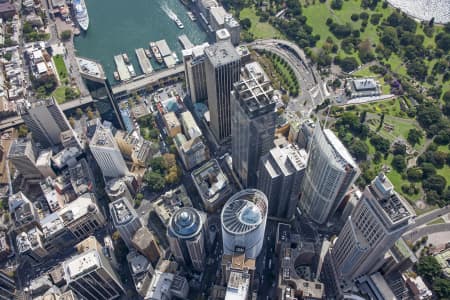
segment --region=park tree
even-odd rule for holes
[[[69,121],[69,122],[70,125],[73,129],[75,125],[75,121],[74,117],[71,116],[68,121]]]
[[[404,144],[395,144],[395,146],[393,148],[393,154],[396,155],[405,155],[406,153],[406,145]]]
[[[82,109],[78,107],[76,110],[76,114],[78,118],[81,118],[83,114],[83,113]]]
[[[417,167],[412,167],[414,168],[409,168],[407,171],[407,176],[408,180],[413,182],[417,182],[421,180],[422,180],[423,176],[423,172],[421,168]]]
[[[243,29],[246,30],[250,29],[252,24],[250,19],[249,18],[245,18],[241,20],[240,19],[240,23]]]
[[[436,169],[433,164],[426,162],[425,162],[421,164],[420,167],[423,173],[423,178],[428,178],[436,174]]]
[[[414,146],[419,143],[420,143],[420,141],[423,136],[423,132],[415,128],[411,128],[408,133],[407,139],[409,143],[413,146]]]
[[[23,124],[19,126],[18,132],[18,136],[21,137],[26,137],[28,133],[28,127],[27,129],[26,125],[23,125]]]
[[[439,195],[440,193],[441,195],[445,188],[447,183],[445,178],[443,176],[439,175],[432,175],[423,181],[423,188],[426,190],[431,190],[436,191]]]
[[[358,62],[355,57],[346,57],[340,60],[338,65],[341,67],[344,72],[350,72],[354,70],[359,66]]]
[[[72,35],[72,31],[70,30],[65,30],[61,32],[61,39],[62,41],[66,41],[70,40],[70,39]]]
[[[354,139],[349,148],[350,153],[358,160],[362,161],[366,159],[369,152],[369,150],[367,144],[359,139]]]
[[[386,153],[389,151],[390,147],[390,141],[377,134],[375,134],[370,138],[370,142],[374,147],[376,150],[382,153]]]
[[[419,260],[416,267],[417,271],[418,274],[426,279],[431,282],[441,274],[441,268],[438,262],[435,257],[430,255],[431,256],[421,256]]]
[[[402,172],[406,169],[406,163],[405,156],[401,155],[395,155],[392,160],[392,164],[393,168],[397,170],[397,171],[401,173]]]
[[[343,4],[343,0],[332,0],[331,3],[331,8],[335,10],[340,10],[342,8]]]
[[[433,283],[433,291],[435,292],[439,299],[450,299],[450,280],[446,278],[436,278]]]
[[[152,171],[148,171],[144,176],[143,180],[148,186],[151,191],[160,191],[164,188],[166,183],[164,177],[159,173]]]
[[[161,156],[157,156],[159,157],[154,157],[150,162],[150,166],[153,172],[157,172],[160,174],[164,174],[167,168],[166,167],[165,161],[163,157]]]

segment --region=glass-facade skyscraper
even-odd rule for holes
[[[94,61],[78,57],[77,59],[80,70],[80,73],[93,100],[96,108],[99,112],[102,120],[106,120],[112,123],[116,129],[125,129],[124,123],[121,116],[118,105],[113,97],[111,86],[100,64]]]

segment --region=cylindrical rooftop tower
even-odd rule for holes
[[[192,265],[195,269],[200,271],[203,269],[205,260],[205,251],[204,224],[206,220],[206,216],[202,213],[191,207],[183,207],[175,212],[170,219],[167,232],[171,250],[174,256],[177,261],[188,265]]]
[[[266,195],[262,192],[256,189],[247,189],[237,193],[230,198],[222,209],[221,217],[223,244],[224,254],[232,255],[237,248],[244,248],[247,259],[248,258],[256,259],[262,249],[267,216],[268,201]]]

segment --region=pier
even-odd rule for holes
[[[124,61],[123,56],[124,55],[117,55],[113,57],[117,68],[117,72],[119,73],[119,76],[122,81],[126,81],[131,79],[131,75]]]
[[[167,40],[160,40],[155,43],[159,50],[163,58],[167,56],[171,55],[172,52],[171,51],[166,41]]]
[[[143,48],[137,48],[139,49],[135,49],[135,52],[139,62],[139,64],[143,73],[145,74],[149,74],[153,72],[153,69],[149,60],[147,57]]]
[[[184,49],[190,49],[194,47],[194,46],[185,34],[178,36],[178,40]]]

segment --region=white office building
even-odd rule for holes
[[[121,177],[127,174],[128,170],[125,161],[115,140],[111,130],[111,127],[106,124],[104,124],[97,127],[96,131],[89,145],[92,153],[103,174],[104,177]]]

